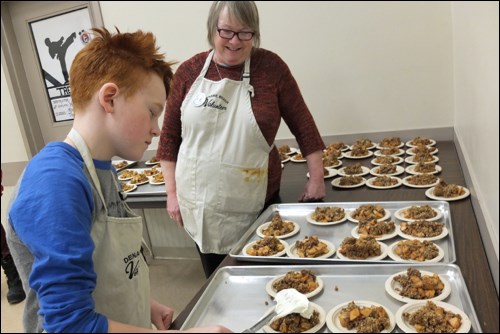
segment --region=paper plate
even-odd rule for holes
[[[317,325],[306,331],[302,332],[303,333],[315,333],[317,332],[324,326],[326,317],[324,309],[320,306],[314,303],[310,302],[310,304],[313,308],[313,309],[319,313],[319,321]],[[280,333],[274,330],[268,324],[262,327],[262,329],[267,333]],[[266,314],[273,311],[274,307],[273,308],[269,310]]]
[[[433,187],[428,189],[427,189],[425,193],[426,196],[434,200],[443,201],[455,201],[463,199],[469,196],[470,195],[470,191],[467,188],[463,187],[462,187],[464,191],[464,194],[454,197],[445,197],[435,196],[434,193],[435,187]]]
[[[270,281],[266,284],[266,291],[270,296],[275,297],[278,291],[274,288],[273,289],[273,284],[283,278],[284,278],[286,274],[277,277]],[[320,277],[316,276],[316,282],[319,286],[314,290],[305,294],[304,294],[307,298],[311,298],[315,296],[323,290],[324,284]]]
[[[394,252],[394,250],[399,241],[397,241],[392,244],[389,247],[388,253],[389,257],[395,261],[401,262],[422,263],[432,263],[441,261],[444,257],[444,253],[443,249],[439,246],[435,244],[434,244],[438,249],[438,255],[435,257],[431,259],[422,261],[402,259],[404,258],[402,258]]]
[[[282,220],[285,222],[291,223],[294,225],[294,229],[290,232],[286,234],[282,235],[275,235],[273,236],[279,239],[285,239],[293,236],[299,232],[300,230],[300,226],[295,222],[287,220]],[[267,236],[263,234],[263,230],[267,228],[272,222],[266,222],[258,227],[256,231],[257,235],[262,238],[266,237]]]
[[[401,284],[393,280],[395,276],[402,275],[407,276],[407,271],[405,270],[392,275],[386,280],[385,285],[385,289],[388,294],[395,299],[405,303],[409,303],[421,301],[430,301],[428,300],[437,301],[443,300],[451,294],[451,286],[448,280],[447,280],[440,275],[438,275],[444,286],[444,287],[440,294],[434,297],[426,299],[415,299],[403,296],[398,292],[402,290]],[[433,276],[434,273],[427,271],[420,270],[421,276]]]
[[[427,301],[420,301],[407,304],[399,308],[396,314],[396,322],[399,328],[406,333],[415,333],[416,331],[413,325],[410,325],[403,317],[403,313],[407,312],[411,313],[415,312],[420,308],[426,305]],[[462,317],[461,326],[457,329],[456,333],[469,333],[471,326],[471,322],[468,316],[461,310],[455,306],[451,304],[440,301],[433,301],[434,304],[443,308],[448,311],[458,314]]]
[[[343,308],[347,307],[350,302],[348,302],[338,305],[329,311],[326,317],[327,326],[330,331],[334,333],[355,333],[357,332],[355,328],[350,330],[344,327],[340,324],[339,317],[340,313]],[[383,307],[388,315],[389,321],[389,328],[384,329],[381,333],[388,333],[392,332],[395,327],[396,323],[395,317],[391,311],[386,307],[376,302],[359,300],[355,300],[353,301],[357,306],[370,307],[370,306]]]

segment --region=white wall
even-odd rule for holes
[[[394,130],[453,127],[453,81],[451,23],[450,2],[413,3],[409,2],[288,2],[285,7],[281,2],[258,2],[261,20],[262,46],[276,52],[287,62],[295,77],[323,135],[336,135]],[[127,2],[99,1],[105,26],[113,30],[115,25],[122,31],[132,31],[140,29],[154,33],[161,48],[169,60],[184,61],[196,53],[209,49],[206,39],[206,19],[211,2],[152,2],[148,1]],[[283,122],[276,139],[293,138]],[[159,140],[155,140],[150,149],[156,149]],[[2,83],[2,97],[7,89]]]
[[[499,2],[454,2],[452,6],[453,20],[453,35],[455,90],[455,116],[454,127],[466,160],[476,192],[477,199],[480,204],[495,251],[498,260],[499,254],[499,179],[498,175],[499,155],[499,118],[498,114],[499,108]]]
[[[12,162],[27,161],[28,155],[22,137],[21,132],[12,100],[8,87],[2,65],[1,72],[1,163]]]
[[[454,127],[469,168],[475,191],[485,217],[498,260],[499,223],[498,218],[498,45],[498,2],[287,2],[259,2],[263,47],[276,52],[288,63],[298,83],[323,135],[335,135],[426,128]],[[208,49],[205,24],[210,2],[117,2],[101,0],[100,5],[105,25],[109,30],[116,26],[122,31],[144,30],[153,32],[167,59],[182,62],[194,54]],[[2,73],[2,162],[24,161],[26,156],[9,93]],[[283,123],[276,139],[285,139],[293,137]]]
[[[453,126],[453,104],[451,15],[449,2],[424,3],[380,2],[286,2],[258,2],[261,21],[262,46],[277,53],[287,62],[298,82],[306,101],[312,112],[323,135],[343,134]],[[116,26],[125,31],[140,29],[154,32],[159,43],[169,59],[184,61],[196,53],[209,49],[206,39],[206,18],[211,2],[141,2],[139,7],[137,2],[122,3],[118,7],[114,1],[99,1],[105,25],[109,30]],[[277,139],[292,138],[288,128],[282,123]],[[148,15],[138,15],[139,11]]]

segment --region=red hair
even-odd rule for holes
[[[169,93],[173,74],[171,66],[176,62],[166,62],[164,54],[158,52],[154,35],[149,32],[138,31],[131,33],[120,33],[116,27],[117,33],[112,34],[105,28],[93,28],[94,36],[90,43],[77,53],[70,69],[70,88],[74,110],[82,109],[89,103],[92,97],[105,82],[113,82],[123,91],[126,97],[133,95],[145,82],[151,74],[156,73],[163,79],[167,97]]]

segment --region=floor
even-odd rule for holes
[[[206,281],[202,266],[199,259],[190,259],[182,260],[172,259],[170,260],[156,260],[150,266],[151,291],[153,298],[165,305],[172,307],[175,311],[174,318],[179,314],[194,296],[196,293]],[[1,279],[1,333],[23,333],[22,320],[22,315],[24,307],[24,302],[14,305],[9,305],[6,298],[8,289],[5,276],[2,270]],[[5,188],[1,200],[2,225],[6,222],[5,216],[7,211],[8,201],[12,192],[13,187],[7,186],[3,183]]]

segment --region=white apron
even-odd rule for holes
[[[142,230],[142,217],[138,216],[124,203],[130,217],[123,218],[107,216],[106,204],[90,153],[86,144],[76,130],[72,129],[68,135],[80,152],[92,178],[94,184],[104,205],[104,209],[97,214],[97,219],[92,223],[91,236],[95,246],[93,257],[94,270],[97,276],[97,281],[93,296],[95,303],[95,311],[100,313],[113,320],[145,328],[152,328],[151,323],[149,272],[148,266],[141,254]],[[113,176],[117,190],[121,190]]]
[[[250,84],[250,59],[245,60],[243,82],[226,79],[215,82],[204,78],[215,51],[212,51],[208,56],[202,70],[189,91],[181,106],[182,140],[176,166],[176,175],[177,195],[185,229],[198,245],[202,253],[227,254],[255,220],[264,205],[267,189],[269,152],[272,147],[268,144],[260,130],[252,111],[250,96],[253,92],[253,88]]]

